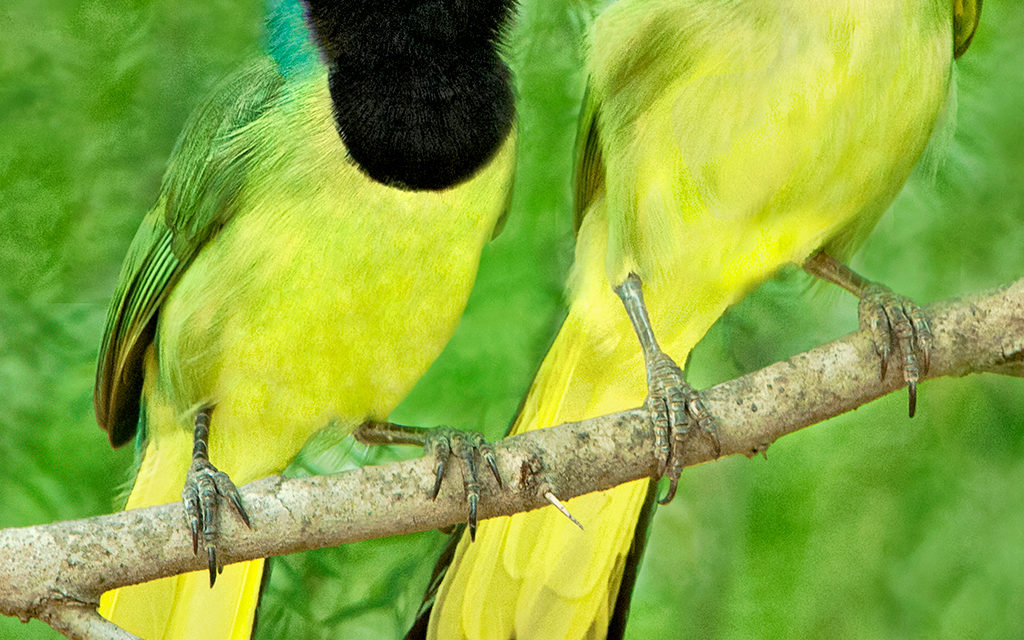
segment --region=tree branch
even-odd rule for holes
[[[193,556],[181,505],[172,504],[85,519],[0,531],[0,613],[24,619],[39,618],[71,638],[132,638],[95,614],[92,609],[102,592],[120,586],[205,568],[206,559]],[[231,515],[223,516],[221,554],[227,563],[442,527],[464,521],[466,509],[459,482],[446,481],[436,502],[428,498],[433,482],[432,460],[420,458],[333,475],[299,479],[267,478],[241,489],[254,528],[248,530]],[[755,455],[783,435],[848,411],[903,386],[898,366],[880,381],[878,361],[868,336],[856,333],[705,391],[708,408],[718,417],[722,455]],[[546,490],[566,499],[655,474],[654,437],[644,410],[633,410],[508,438],[494,445],[507,490],[501,491],[486,477],[479,509],[481,517],[507,515],[544,506]],[[933,304],[926,309],[935,337],[929,377],[960,376],[980,371],[1024,377],[1024,284],[1022,280],[970,298]],[[715,453],[697,447],[688,453],[687,466],[711,460]]]

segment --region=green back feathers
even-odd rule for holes
[[[259,117],[276,96],[283,83],[283,79],[263,58],[226,79],[216,91],[213,97],[194,114],[177,144],[162,186],[162,192],[165,199],[165,222],[174,234],[172,247],[178,259],[185,259],[218,228],[234,215],[237,199],[246,175],[246,161],[251,156],[236,132]]]

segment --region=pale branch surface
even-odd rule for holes
[[[124,639],[133,637],[100,619],[91,609],[102,592],[119,586],[205,568],[205,557],[194,557],[181,504],[172,504],[90,518],[0,531],[0,613],[24,618],[40,618],[69,637]],[[461,479],[447,478],[436,501],[429,498],[433,483],[433,460],[421,458],[333,475],[299,479],[267,478],[241,489],[253,526],[250,531],[227,509],[222,518],[223,541],[219,549],[227,563],[448,526],[466,519]],[[783,435],[860,406],[903,386],[899,367],[891,367],[884,381],[869,336],[855,333],[703,392],[709,409],[718,417],[722,455],[757,453]],[[544,493],[550,490],[562,500],[655,474],[654,439],[645,411],[634,410],[511,437],[494,445],[507,490],[499,493],[493,479],[484,476],[479,512],[483,518],[525,511],[547,505]],[[928,378],[986,372],[1024,377],[1024,283],[1023,279],[990,292],[927,306],[935,338]],[[711,460],[714,452],[695,447],[686,460],[687,466]]]
[[[39,619],[45,622],[60,633],[73,640],[141,640],[100,616],[92,605],[75,604],[55,600],[40,613]]]

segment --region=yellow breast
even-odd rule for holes
[[[157,339],[158,380],[152,401],[172,407],[177,430],[199,404],[214,406],[210,456],[240,484],[246,480],[231,469],[231,448],[261,446],[279,452],[260,469],[246,470],[255,477],[276,471],[270,467],[292,458],[310,434],[331,421],[349,430],[368,417],[385,418],[435,359],[454,331],[473,283],[481,251],[505,205],[513,166],[513,135],[492,162],[470,181],[442,192],[410,192],[383,186],[364,177],[348,159],[331,124],[327,83],[320,78],[297,88],[281,109],[268,112],[243,133],[260,139],[239,212],[203,249],[175,287],[160,315]]]
[[[695,299],[727,306],[786,263],[801,262],[823,244],[850,248],[865,237],[900,189],[926,145],[948,95],[952,57],[951,8],[941,0],[744,3],[673,1],[631,2],[622,0],[599,17],[591,35],[593,90],[600,104],[599,119],[606,176],[609,237],[607,276],[615,283],[632,270],[643,276],[653,316],[662,303],[672,309],[687,304],[668,295],[658,304],[662,283]]]

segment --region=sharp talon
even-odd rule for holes
[[[658,500],[658,504],[662,505],[666,505],[672,501],[676,493],[678,482],[678,478],[671,478],[669,487],[668,491],[664,497]]]
[[[194,518],[191,523],[192,545],[194,557],[198,555],[198,524]]]
[[[476,495],[471,495],[468,497],[469,507],[469,516],[468,525],[471,541],[475,541],[475,535],[477,528],[477,503],[478,499]]]
[[[563,503],[550,491],[546,491],[543,495],[556,509],[582,530],[584,530],[583,525],[571,514]]]
[[[248,515],[242,504],[240,497],[237,491],[232,491],[229,495],[231,501],[244,524],[251,529],[251,523]]]
[[[490,469],[500,488],[504,488],[504,485],[494,457],[493,455],[489,455],[485,458]]]
[[[431,495],[432,500],[436,500],[437,496],[438,496],[442,481],[445,471],[445,467],[443,463],[438,463],[436,467],[436,472],[435,483]]]
[[[478,507],[480,499],[481,485],[479,475],[479,463],[484,461],[500,487],[505,488],[493,449],[480,433],[472,432],[464,432],[448,427],[436,427],[423,437],[425,455],[433,455],[435,459],[435,475],[431,498],[436,500],[451,463],[461,468],[464,494],[468,510],[467,522],[471,540],[475,538],[475,533],[478,527]]]
[[[210,578],[210,588],[214,586],[217,574],[217,566],[216,555],[214,547],[210,546],[208,549],[208,567]]]
[[[927,374],[930,368],[930,361],[932,337],[929,330],[925,326],[924,331],[929,331],[919,337],[918,344],[918,348],[921,358],[921,375],[923,376]]]
[[[913,381],[908,382],[909,406],[909,417],[913,418],[916,412],[917,394],[917,383]]]

